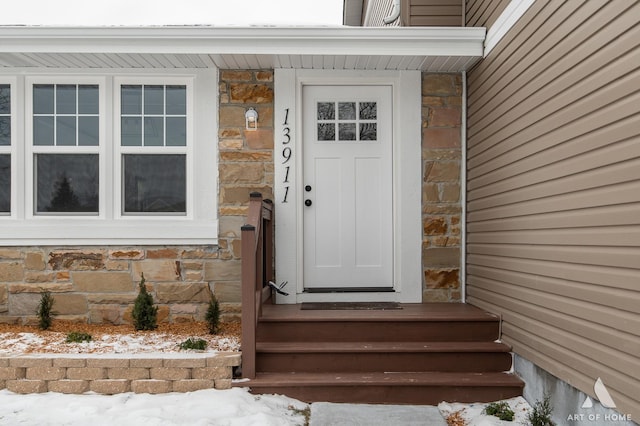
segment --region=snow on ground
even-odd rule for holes
[[[284,396],[264,395],[250,395],[246,389],[233,388],[229,390],[205,390],[189,393],[173,393],[156,395],[128,393],[110,396],[93,394],[71,395],[52,393],[21,395],[4,390],[0,390],[0,425],[48,426],[46,425],[93,426],[150,426],[191,425],[268,426],[305,425],[304,415],[300,411],[307,408],[307,404]]]
[[[84,426],[128,426],[183,425],[274,426],[305,425],[304,411],[310,406],[297,400],[279,395],[251,395],[247,389],[234,388],[227,390],[205,390],[188,393],[173,393],[156,395],[128,393],[109,396],[90,393],[75,395],[52,393],[21,395],[0,389],[0,425],[51,426],[55,425]],[[441,403],[438,407],[444,417],[459,411],[467,426],[488,426],[523,425],[530,407],[522,397],[506,400],[517,415],[511,423],[481,413],[486,404]],[[330,425],[356,425],[350,419],[340,418]],[[394,425],[392,415],[387,422],[382,413],[379,424]],[[311,424],[315,426],[326,426],[314,423],[312,417]],[[371,406],[362,405],[362,411]]]

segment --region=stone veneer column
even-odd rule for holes
[[[240,276],[241,247],[240,242],[240,227],[245,224],[249,195],[253,191],[261,192],[265,199],[273,199],[273,70],[221,70],[219,85],[220,94],[219,115],[219,207],[220,233],[219,237],[220,257],[212,266],[211,275],[216,295],[227,304],[234,303],[239,307],[241,299]],[[258,129],[253,131],[245,130],[245,111],[252,106],[258,113]]]
[[[461,302],[460,264],[461,254],[461,224],[460,185],[462,90],[461,74],[428,74],[424,73],[422,81],[422,122],[423,194],[422,198],[423,214],[423,268],[424,272],[423,291],[423,302]]]

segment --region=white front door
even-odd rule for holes
[[[303,281],[305,291],[377,291],[392,290],[394,286],[393,277],[393,227],[392,86],[331,86],[309,85],[303,87],[303,136],[302,140],[303,160],[303,260]]]

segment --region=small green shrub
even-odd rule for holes
[[[219,329],[220,315],[220,310],[219,303],[215,295],[211,294],[210,300],[206,314],[205,319],[207,323],[209,332],[210,334],[214,334],[218,333]]]
[[[39,328],[43,330],[49,329],[52,323],[52,309],[54,304],[54,300],[49,291],[44,291],[41,296],[37,309],[36,313],[39,318]]]
[[[153,330],[157,328],[157,315],[158,307],[153,305],[153,298],[147,291],[145,285],[145,279],[142,273],[139,285],[139,293],[135,300],[132,314],[135,330]]]
[[[542,401],[537,401],[528,415],[527,418],[531,426],[555,426],[555,423],[551,419],[553,408],[550,402],[550,397],[547,395],[545,395]]]
[[[515,413],[511,409],[507,402],[495,402],[487,405],[483,411],[485,414],[490,415],[497,417],[501,420],[508,421],[513,421]]]
[[[180,342],[179,348],[182,350],[205,350],[207,346],[208,342],[202,339],[196,339],[188,338],[188,339],[181,343]]]
[[[71,332],[67,334],[66,338],[66,342],[69,343],[77,343],[88,342],[92,340],[92,336],[90,334],[81,332]]]

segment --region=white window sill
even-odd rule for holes
[[[58,220],[54,223],[32,223],[27,224],[23,221],[2,221],[3,233],[0,246],[15,246],[36,245],[40,246],[63,245],[216,245],[218,241],[218,220],[196,222],[190,221],[153,218],[156,220],[148,220],[140,219],[105,222],[82,220],[83,219]]]

